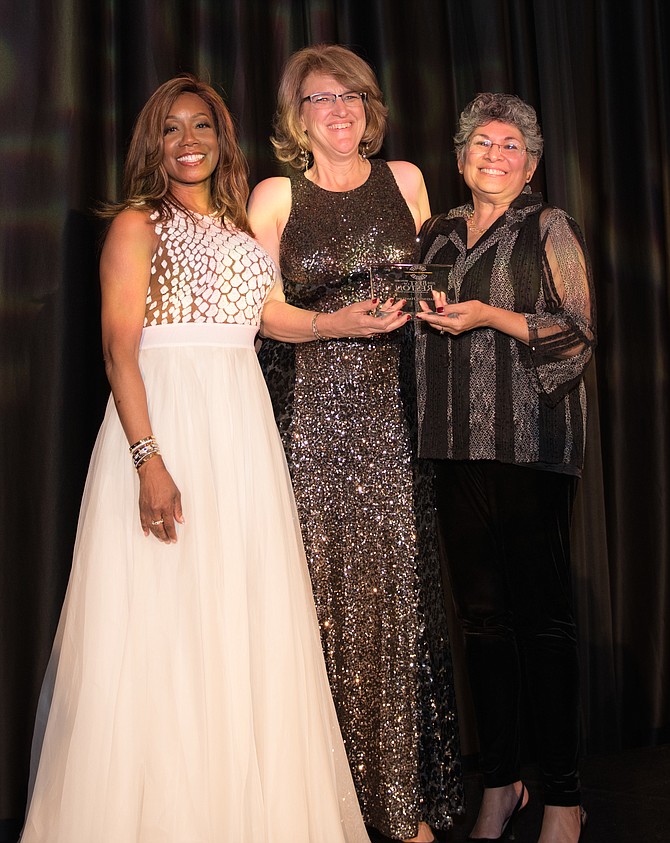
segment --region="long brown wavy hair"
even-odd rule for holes
[[[231,115],[221,97],[213,87],[191,74],[182,74],[163,83],[150,97],[136,119],[124,167],[123,190],[124,199],[120,202],[103,204],[97,213],[104,217],[113,217],[126,207],[139,208],[157,212],[162,221],[170,219],[175,206],[188,213],[171,193],[169,179],[163,163],[164,125],[175,100],[182,94],[193,93],[200,97],[209,107],[212,113],[219,149],[219,160],[211,176],[210,190],[214,215],[223,218],[247,233],[252,233],[247,216],[246,205],[249,193],[248,179],[249,167],[238,143],[236,130]]]

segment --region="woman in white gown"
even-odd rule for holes
[[[39,705],[28,810],[21,843],[356,843],[367,840],[329,690],[289,475],[254,346],[263,304],[278,273],[272,260],[251,237],[246,215],[246,168],[227,109],[214,89],[187,75],[164,83],[151,97],[138,117],[126,164],[123,204],[109,209],[112,219],[101,257],[103,347],[112,393],[95,446],[83,497],[69,585]]]

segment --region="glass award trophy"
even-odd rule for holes
[[[389,297],[397,301],[405,298],[406,302],[402,309],[409,313],[415,313],[421,310],[420,301],[426,302],[432,311],[434,308],[432,289],[449,292],[449,275],[452,265],[440,264],[390,264],[375,264],[369,266],[371,294],[371,298],[377,298],[381,306]]]

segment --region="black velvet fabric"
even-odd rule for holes
[[[572,476],[491,461],[463,461],[435,460],[437,503],[447,563],[446,577],[465,635],[466,657],[480,743],[480,766],[486,787],[500,787],[520,779],[521,728],[533,728],[536,757],[545,788],[545,803],[557,805],[579,805],[579,667],[570,570],[570,524],[577,479]],[[521,694],[526,689],[533,723],[521,722]]]

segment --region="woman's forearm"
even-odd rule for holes
[[[115,405],[120,421],[129,443],[132,444],[152,433],[145,387],[138,364],[136,359],[118,358],[111,355],[105,355],[105,368],[112,392]]]
[[[306,310],[294,306],[282,301],[270,301],[264,306],[260,331],[261,336],[284,342],[299,343],[327,339],[340,338],[347,335],[338,328],[338,323],[343,322],[341,312],[330,313]]]
[[[527,321],[524,314],[488,305],[485,305],[485,324],[489,327],[504,333],[525,344],[529,343],[530,335]]]

